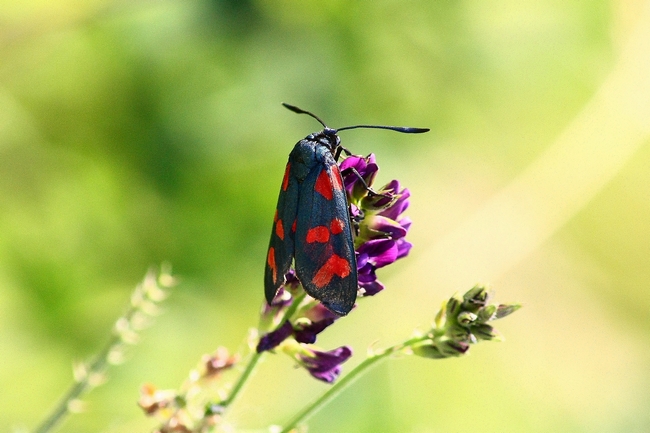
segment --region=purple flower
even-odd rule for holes
[[[398,253],[396,259],[399,259],[407,256],[411,248],[412,248],[412,244],[409,242],[403,237],[395,237],[396,243],[398,249]],[[409,217],[404,217],[399,220],[399,225],[404,231],[404,237],[411,225],[411,221]]]
[[[374,154],[371,154],[366,157],[363,157],[355,155],[350,156],[340,163],[340,170],[353,169],[357,171],[359,175],[363,178],[367,185],[371,186],[376,176],[379,169]],[[367,190],[356,174],[350,171],[343,178],[344,184],[349,197],[355,199],[359,199],[367,194]]]
[[[399,216],[408,208],[409,204],[410,191],[405,188],[400,191],[400,186],[399,181],[393,180],[383,188],[381,192],[391,192],[398,196],[397,200],[381,212],[378,214],[394,220],[398,221]]]
[[[375,273],[376,267],[369,263],[367,263],[363,268],[359,268],[358,275],[358,279],[359,285],[363,292],[363,296],[372,296],[381,291],[386,287],[383,284],[377,280]]]
[[[384,197],[366,202],[371,206],[382,210],[373,214],[372,209],[368,210],[370,216],[363,222],[367,228],[363,233],[366,239],[356,250],[357,254],[358,278],[360,287],[363,291],[364,296],[371,296],[384,289],[383,284],[378,281],[375,273],[376,269],[384,267],[409,254],[412,244],[404,239],[412,222],[408,217],[401,217],[401,213],[408,208],[410,193],[407,188],[400,190],[400,184],[395,179],[380,190],[379,194],[394,196],[389,200]]]
[[[413,245],[409,242],[404,239],[399,239],[396,243],[398,250],[397,258],[395,259],[400,259],[407,256],[411,249]]]
[[[410,224],[410,220],[408,221],[408,225],[406,228],[400,223],[396,221],[381,215],[376,215],[371,220],[368,225],[375,232],[383,233],[385,237],[392,239],[399,239],[404,237],[407,233],[407,229]]]
[[[260,338],[260,340],[256,348],[256,352],[260,353],[264,351],[272,350],[290,336],[292,335],[293,331],[293,327],[290,321],[286,320],[282,325],[275,330],[266,334]]]
[[[258,353],[265,351],[272,350],[288,338],[292,336],[298,343],[312,344],[316,342],[317,335],[333,323],[340,317],[329,310],[320,303],[316,303],[310,308],[301,314],[293,325],[288,319],[278,328],[262,336],[256,349]]]
[[[282,316],[287,308],[293,304],[294,300],[293,296],[300,285],[300,283],[293,269],[290,269],[285,275],[285,282],[278,290],[270,304],[265,302],[263,306],[261,314],[263,318],[270,320],[279,320]]]
[[[290,293],[282,287],[280,287],[273,300],[270,304],[264,302],[262,314],[265,316],[276,315],[281,312],[287,307],[293,303],[293,299]]]
[[[361,211],[359,207],[352,203],[350,205],[350,215],[352,220],[357,221],[361,221],[363,218],[363,212]]]
[[[312,344],[316,342],[316,336],[326,328],[336,321],[333,317],[322,321],[310,323],[310,324],[302,326],[297,330],[295,330],[293,334],[297,342],[308,344]]]
[[[381,268],[394,262],[397,257],[397,247],[395,241],[389,238],[385,238],[383,239],[372,239],[360,246],[357,251],[359,255],[359,259],[358,263],[370,263],[377,268]]]
[[[296,340],[301,343],[312,344],[316,342],[316,336],[340,317],[329,310],[320,303],[319,303],[303,314],[306,320],[298,324],[294,329],[293,335]]]
[[[352,353],[351,349],[347,346],[343,346],[331,351],[325,352],[314,349],[308,349],[303,353],[299,355],[299,361],[302,366],[307,369],[312,376],[317,379],[329,383],[334,382],[340,374],[342,369],[341,364],[351,357]]]
[[[377,239],[371,240],[362,245],[357,251],[358,254],[357,259],[359,286],[364,290],[364,296],[371,296],[384,289],[384,285],[377,281],[375,269],[382,267],[395,261],[398,253],[397,247],[394,241],[390,239]]]

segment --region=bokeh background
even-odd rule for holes
[[[104,345],[114,320],[123,312],[131,291],[149,267],[168,260],[181,281],[165,304],[165,310],[120,367],[111,369],[109,382],[86,397],[86,412],[67,418],[61,432],[143,432],[154,427],[136,405],[141,384],[151,382],[162,388],[176,388],[203,355],[222,345],[240,349],[262,302],[262,270],[274,207],[287,156],[294,142],[320,127],[314,120],[282,109],[282,100],[315,112],[334,127],[358,123],[397,124],[432,128],[426,136],[408,136],[382,131],[359,130],[342,133],[343,143],[356,154],[376,153],[381,169],[379,184],[398,177],[412,192],[412,255],[378,275],[389,288],[328,330],[318,342],[327,349],[349,343],[358,354],[345,368],[359,362],[369,345],[389,346],[429,323],[443,299],[480,281],[493,284],[499,301],[522,302],[526,308],[497,324],[507,341],[477,345],[466,358],[441,361],[408,358],[388,361],[361,379],[310,421],[311,432],[650,432],[650,147],[650,6],[648,1],[559,1],[555,0],[455,1],[280,1],[248,0],[128,1],[23,0],[0,3],[0,429],[33,428],[71,384],[71,362],[86,359]],[[326,389],[282,356],[267,357],[228,419],[240,430],[251,431],[282,422]]]

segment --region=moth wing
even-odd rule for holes
[[[294,253],[294,238],[300,188],[298,181],[291,174],[291,161],[286,167],[284,176],[279,195],[266,261],[264,282],[266,300],[270,305],[279,288],[284,282],[284,277],[290,268]]]
[[[301,185],[298,201],[298,216],[295,237],[296,256],[295,265],[297,275],[307,293],[322,302],[328,309],[340,315],[346,315],[352,308],[356,300],[358,285],[357,267],[349,214],[349,209],[340,171],[332,156],[328,153],[321,164],[314,166]]]

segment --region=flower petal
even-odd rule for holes
[[[409,242],[404,239],[400,239],[396,241],[397,249],[398,250],[396,260],[407,256],[409,253],[413,245]]]
[[[392,205],[379,214],[394,220],[397,220],[400,214],[401,214],[408,208],[409,204],[410,191],[405,188],[397,193],[399,196]],[[386,186],[393,185],[397,188],[399,188],[399,182],[395,180],[390,183]]]
[[[337,379],[341,371],[341,364],[345,362],[352,354],[352,350],[347,346],[343,346],[331,351],[325,352],[313,349],[309,349],[311,353],[308,355],[300,355],[300,359],[302,366],[306,368],[312,376],[324,382],[331,383]]]
[[[347,157],[339,166],[341,171],[352,168],[356,170],[358,174],[362,177],[368,186],[372,185],[379,169],[376,163],[374,154],[370,154],[369,156],[365,157],[354,155]],[[343,177],[344,185],[349,196],[354,197],[358,199],[362,197],[366,194],[366,188],[360,181],[358,176],[354,173],[351,172]]]
[[[358,283],[363,290],[363,296],[373,296],[380,292],[380,291],[384,290],[385,286],[379,281],[375,279],[374,281],[364,282]]]
[[[402,226],[401,224],[396,221],[381,215],[376,215],[378,216],[373,217],[371,223],[369,224],[370,228],[376,231],[381,232],[387,234],[390,238],[395,239],[399,239],[404,237],[407,233],[407,229]]]
[[[260,353],[264,351],[272,350],[285,340],[287,338],[292,335],[293,329],[291,322],[287,320],[284,324],[275,330],[264,335],[260,340],[256,348],[256,352]]]
[[[293,332],[294,337],[298,342],[308,344],[312,344],[316,342],[316,336],[325,329],[329,326],[335,322],[336,318],[328,318],[316,322],[312,322],[308,325],[302,326],[301,329],[295,330]]]
[[[368,241],[359,248],[359,252],[369,255],[368,261],[373,264],[378,268],[383,267],[394,262],[397,258],[398,250],[394,240],[388,239],[374,239]]]

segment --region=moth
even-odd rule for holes
[[[370,125],[358,125],[331,129],[316,115],[289,104],[283,103],[284,107],[296,113],[309,115],[318,121],[324,129],[307,136],[296,144],[291,152],[285,169],[275,213],[265,267],[264,283],[266,300],[270,304],[285,280],[285,275],[289,270],[293,260],[296,275],[307,294],[318,300],[331,311],[342,316],[347,315],[355,304],[358,288],[357,267],[350,210],[343,181],[343,175],[337,163],[342,152],[351,155],[340,143],[338,133],[344,130],[360,128],[386,129],[404,133],[424,133],[430,129],[419,128]],[[352,169],[364,184],[363,178]]]

